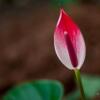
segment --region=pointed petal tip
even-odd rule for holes
[[[63,8],[60,9],[60,14],[64,14],[65,12]]]
[[[67,15],[62,7],[60,10],[59,20],[58,18],[57,27],[59,25],[63,15]]]
[[[59,26],[62,19],[65,19],[67,16],[68,18],[68,16],[64,9],[62,8],[60,8],[60,13],[56,27],[57,26]]]
[[[63,8],[60,9],[60,14],[68,16],[67,15],[67,14]]]

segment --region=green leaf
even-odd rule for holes
[[[4,97],[3,96],[3,100],[61,100],[63,95],[63,88],[61,84],[57,81],[41,80],[37,81],[34,81],[25,83],[17,86],[8,91]]]
[[[86,75],[82,75],[82,81],[85,93],[86,97],[90,99],[97,95],[100,91],[100,77],[98,76],[92,76]],[[68,95],[67,96],[65,100],[74,100],[72,99],[77,100],[78,100],[78,99],[80,96],[80,94],[78,90],[75,91]]]

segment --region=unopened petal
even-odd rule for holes
[[[70,69],[80,69],[80,68],[82,65],[84,61],[85,57],[86,50],[85,45],[85,43],[82,35],[78,27],[77,26],[71,19],[64,11],[65,10],[61,9],[60,14],[60,16],[58,20],[54,35],[54,44],[56,53],[58,57],[63,64]]]

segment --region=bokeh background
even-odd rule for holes
[[[75,88],[75,85],[73,77],[73,72],[64,67],[58,59],[56,55],[54,50],[53,39],[54,30],[58,19],[59,13],[60,4],[62,4],[63,5],[65,9],[78,25],[80,28],[84,36],[86,42],[87,52],[86,59],[81,71],[83,73],[95,75],[100,75],[100,0],[47,0],[0,0],[0,92],[1,98],[5,93],[6,91],[16,84],[26,81],[41,79],[52,79],[59,80],[64,86],[65,90],[65,94],[66,94],[71,91]]]

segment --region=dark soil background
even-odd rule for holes
[[[54,30],[58,19],[59,14],[59,10],[56,7],[52,6],[47,2],[43,1],[42,3],[38,3],[34,1],[35,3],[33,7],[30,2],[23,4],[23,2],[20,6],[19,4],[15,5],[13,5],[17,3],[11,3],[11,1],[9,0],[9,4],[2,3],[0,10],[0,94],[1,96],[9,89],[16,84],[20,83],[21,82],[32,80],[43,79],[55,79],[60,81],[64,84],[65,88],[65,93],[69,93],[68,92],[73,90],[75,86],[75,85],[74,81],[72,77],[73,76],[73,72],[69,70],[64,66],[61,63],[58,59],[56,55],[54,50],[53,39]],[[95,75],[100,75],[100,8],[98,2],[96,5],[93,0],[91,4],[84,2],[83,4],[75,5],[67,5],[65,8],[69,15],[73,18],[80,28],[84,36],[86,43],[87,50],[87,54],[86,59],[81,71],[84,73]],[[100,98],[96,97],[98,98],[94,100],[100,100]]]

